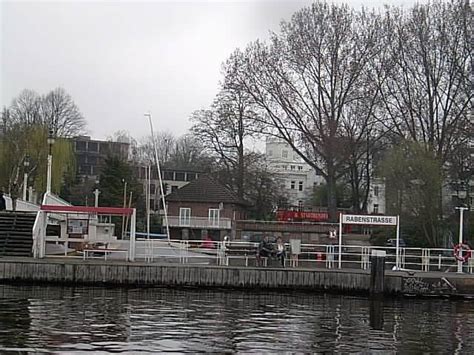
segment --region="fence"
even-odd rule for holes
[[[148,263],[159,262],[172,262],[184,264],[201,264],[230,265],[247,267],[257,265],[256,258],[258,243],[238,241],[227,242],[213,241],[211,246],[208,242],[201,240],[175,240],[138,238],[135,242],[135,260]],[[452,249],[432,248],[406,248],[400,248],[400,265],[402,269],[426,272],[432,271],[457,272],[457,261],[454,257]],[[284,263],[286,267],[315,268],[321,268],[334,269],[338,268],[338,245],[309,244],[302,244],[298,254],[291,254],[290,245],[286,244],[286,257]],[[359,269],[366,270],[370,269],[370,256],[373,250],[384,250],[386,254],[386,265],[390,268],[395,267],[396,259],[396,248],[390,247],[347,245],[343,245],[341,252],[342,258],[341,267],[347,269]],[[474,259],[470,258],[468,262],[464,263],[463,272],[473,273],[474,267]],[[120,249],[130,249],[130,241],[126,240],[113,241],[120,245]],[[265,265],[281,266],[278,262],[273,262],[273,258],[265,258]],[[71,255],[64,253],[61,257],[83,257],[80,253]],[[117,253],[117,258],[123,258],[123,254]],[[54,255],[45,255],[50,257]],[[110,258],[114,258],[113,254]]]

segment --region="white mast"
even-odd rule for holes
[[[154,151],[155,162],[157,167],[158,172],[158,176],[160,188],[160,193],[163,206],[165,220],[166,226],[166,232],[168,240],[169,242],[170,240],[170,236],[168,218],[167,210],[167,206],[165,200],[165,195],[163,189],[161,170],[159,161],[157,148],[155,138],[152,121],[152,116],[150,112],[144,114],[149,118],[149,121],[151,133],[153,143]]]

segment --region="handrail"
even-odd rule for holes
[[[137,260],[148,262],[159,262],[166,258],[179,263],[190,264],[196,264],[209,263],[217,265],[228,265],[230,259],[238,265],[246,266],[254,265],[259,243],[247,241],[231,241],[223,243],[222,241],[212,241],[213,248],[209,247],[209,241],[201,240],[153,239],[137,238],[135,246],[137,251],[135,255]],[[457,272],[457,263],[452,254],[452,250],[443,248],[420,248],[411,247],[400,249],[401,261],[401,268],[421,272],[437,271],[448,272]],[[289,242],[284,244],[287,252],[287,259],[292,267],[319,268],[338,268],[338,245],[305,243],[300,244],[300,252],[295,259],[291,258],[292,254]],[[370,269],[370,257],[373,250],[385,250],[387,254],[385,260],[388,267],[394,267],[396,262],[395,247],[372,246],[362,245],[343,245],[341,252],[342,256],[342,268],[346,268],[366,270]],[[464,271],[472,273],[474,269],[474,259],[470,259],[465,265]]]

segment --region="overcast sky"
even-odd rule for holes
[[[74,99],[87,121],[89,133],[93,138],[104,139],[119,130],[125,130],[138,139],[149,134],[148,124],[142,113],[152,111],[156,131],[168,131],[176,135],[184,135],[190,126],[189,117],[193,110],[208,107],[217,91],[220,74],[221,64],[236,47],[244,48],[252,40],[267,38],[269,31],[278,31],[280,19],[289,19],[293,12],[313,1],[307,0],[269,1],[150,1],[146,2],[98,1],[25,2],[0,0],[1,52],[0,63],[1,68],[0,107],[7,106],[25,87],[43,94],[59,86],[64,88]],[[337,0],[357,7],[363,4],[369,7],[382,6],[382,0]],[[415,0],[384,0],[383,3],[411,6]]]

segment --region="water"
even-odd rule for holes
[[[122,353],[191,352],[287,352],[396,353],[449,353],[474,354],[474,302],[445,300],[393,299],[375,302],[363,297],[291,292],[268,292],[154,288],[142,289],[0,285],[0,353],[36,353],[77,354],[94,352],[95,354]]]

